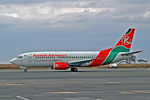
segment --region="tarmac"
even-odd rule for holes
[[[47,69],[32,69],[25,73],[23,70],[0,70],[0,100],[150,100],[150,69],[148,68],[139,68],[127,69],[123,68],[125,69],[79,69],[79,72],[70,72],[70,70],[64,71],[53,70]]]

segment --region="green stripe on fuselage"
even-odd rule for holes
[[[122,46],[118,46],[116,47],[113,49],[112,48],[112,52],[111,50],[109,55],[104,62],[103,65],[108,64],[110,64],[115,58],[118,54],[118,53],[123,52],[129,52],[131,50]]]

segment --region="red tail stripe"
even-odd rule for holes
[[[111,49],[108,49],[101,51],[100,52],[96,58],[89,66],[97,66],[102,64],[108,56],[110,52],[113,48],[109,48]]]

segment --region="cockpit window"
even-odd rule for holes
[[[19,56],[16,58],[22,58],[24,56]]]

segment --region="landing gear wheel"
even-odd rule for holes
[[[78,72],[78,70],[79,69],[75,68],[75,72]]]
[[[71,72],[78,72],[78,69],[76,68],[71,68]]]
[[[26,68],[25,67],[24,72],[28,72],[28,69]]]

